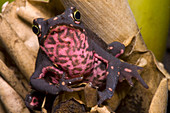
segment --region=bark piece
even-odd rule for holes
[[[85,96],[86,106],[88,107],[92,107],[96,105],[97,103],[97,89],[92,88],[91,85],[92,84],[87,84],[84,89]]]
[[[69,99],[71,100],[68,100],[64,102],[59,103],[56,107],[53,113],[85,113],[85,109],[83,105],[80,104],[80,103],[73,99]]]
[[[91,113],[116,113],[114,112],[106,107],[107,106],[99,107],[97,105],[93,107],[92,108],[90,112]]]

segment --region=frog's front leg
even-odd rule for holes
[[[82,80],[82,78],[81,77],[77,78],[75,78],[67,80],[65,78],[65,72],[59,70],[52,66],[47,66],[49,67],[46,67],[42,69],[42,73],[37,77],[33,76],[37,74],[38,73],[34,73],[32,77],[31,78],[31,86],[37,90],[45,92],[52,94],[57,94],[61,91],[63,91],[72,92],[73,90],[69,88],[68,87],[67,85],[75,82],[78,81]],[[45,74],[49,72],[51,72],[50,74],[58,75],[55,77],[47,77],[45,76],[49,76]],[[49,78],[53,80],[50,81],[46,80],[46,78]],[[43,72],[46,71],[45,73]]]
[[[67,85],[77,81],[79,81],[83,79],[82,77],[75,78],[67,80],[65,78],[65,72],[64,72],[61,70],[55,67],[54,66],[53,64],[43,52],[41,49],[40,49],[38,54],[36,62],[36,66],[35,71],[31,77],[30,82],[31,86],[36,90],[49,93],[52,94],[57,94],[61,91],[73,91],[73,90],[68,88]],[[54,74],[55,75],[55,79],[54,77],[51,78],[54,83],[54,84],[53,84],[49,82],[45,79],[48,72],[50,72]],[[57,85],[54,85],[55,83]]]

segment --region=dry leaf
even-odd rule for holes
[[[168,94],[168,90],[167,92],[168,87],[167,84],[168,86],[167,82],[168,82],[166,78],[162,79],[158,88],[153,98],[149,109],[149,113],[165,113],[167,112],[167,108]]]
[[[95,106],[93,108],[92,106],[90,113],[116,113],[110,110],[105,106],[101,107]]]

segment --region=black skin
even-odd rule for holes
[[[123,62],[113,56],[120,52],[120,49],[125,49],[124,45],[118,42],[114,42],[109,45],[108,45],[99,37],[96,34],[84,27],[83,23],[81,21],[78,25],[76,22],[78,20],[74,19],[74,16],[70,16],[70,14],[74,14],[76,10],[76,8],[72,7],[67,9],[66,10],[63,14],[57,16],[57,20],[54,21],[55,17],[45,20],[42,18],[35,19],[33,22],[34,25],[41,26],[39,29],[40,31],[38,32],[34,29],[33,31],[37,34],[39,42],[39,43],[42,47],[44,42],[45,38],[49,31],[51,26],[61,25],[74,26],[74,28],[77,28],[82,31],[85,30],[88,37],[88,42],[89,46],[88,50],[90,51],[94,51],[97,56],[99,56],[99,60],[103,60],[104,59],[108,61],[108,68],[107,70],[108,74],[106,80],[106,87],[104,91],[100,92],[101,91],[98,92],[99,96],[99,99],[98,104],[101,104],[103,101],[112,97],[115,89],[119,79],[120,80],[126,79],[131,86],[133,86],[133,81],[132,83],[131,77],[135,77],[145,88],[148,88],[147,84],[144,81],[138,73],[137,70],[141,69],[143,68],[134,65]],[[71,92],[74,90],[70,88],[69,89],[70,81],[73,85],[74,82],[78,82],[83,80],[83,77],[79,77],[67,80],[65,78],[65,72],[59,81],[59,85],[51,85],[44,79],[38,79],[39,75],[42,73],[42,69],[47,66],[55,66],[52,62],[47,56],[40,48],[38,54],[36,62],[36,66],[35,71],[31,77],[30,82],[32,88],[38,90],[36,91],[45,92],[51,94],[55,94],[55,95],[62,91],[66,91]],[[115,46],[113,50],[110,50],[107,48],[111,46]],[[125,67],[131,70],[131,72],[125,71]],[[114,69],[110,68],[114,65]],[[65,83],[64,85],[61,83]]]

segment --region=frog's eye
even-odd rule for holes
[[[76,21],[80,21],[81,14],[80,13],[78,10],[76,10],[73,15],[74,15],[74,18]]]
[[[33,25],[32,27],[32,31],[37,35],[38,35],[40,31],[38,26],[37,25]]]

